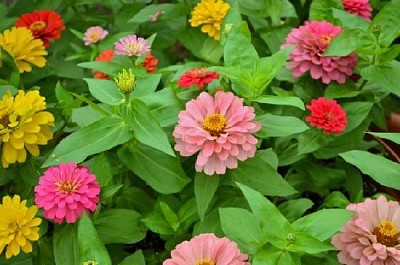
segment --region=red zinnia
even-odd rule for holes
[[[345,130],[347,123],[346,113],[340,105],[334,100],[328,100],[324,97],[320,97],[320,98],[312,100],[310,105],[305,106],[312,112],[310,116],[306,117],[306,121],[308,121],[311,126],[317,127],[324,130],[326,134],[334,133],[337,134]]]
[[[105,62],[110,62],[112,59],[114,54],[114,50],[104,50],[96,59],[96,61]],[[109,79],[107,74],[101,72],[97,70],[93,70],[95,80],[96,79]]]
[[[151,73],[157,70],[158,59],[152,55],[151,51],[147,53],[145,59],[142,63],[141,65],[145,68],[148,73]]]
[[[185,88],[191,87],[192,85],[196,85],[199,89],[203,88],[204,84],[208,84],[209,83],[213,80],[219,78],[219,74],[213,71],[206,71],[204,67],[199,67],[201,68],[195,68],[185,72],[179,79],[178,81],[178,85]]]
[[[60,32],[65,29],[61,16],[57,13],[51,10],[41,10],[39,11],[35,11],[21,15],[14,25],[17,27],[25,27],[29,29],[32,33],[35,39],[41,39],[43,42],[45,47],[48,47],[50,40],[59,39],[61,36]]]

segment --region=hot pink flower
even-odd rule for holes
[[[363,18],[368,21],[371,21],[371,16],[372,8],[369,3],[369,0],[342,0],[342,4],[345,10],[349,13],[357,15]]]
[[[291,62],[288,66],[292,71],[293,76],[298,77],[309,71],[311,76],[314,79],[322,79],[323,83],[327,84],[334,80],[341,84],[345,82],[347,76],[351,76],[353,73],[353,69],[357,63],[357,56],[353,53],[347,56],[323,56],[330,42],[341,32],[341,28],[325,21],[307,21],[305,25],[292,30],[286,38],[286,42],[281,48],[296,45],[287,59]]]
[[[65,219],[67,223],[74,223],[78,217],[82,215],[84,210],[91,211],[95,210],[99,201],[100,186],[96,180],[95,175],[91,174],[90,170],[86,167],[76,165],[76,164],[72,162],[68,164],[61,163],[58,167],[51,167],[45,171],[43,175],[39,179],[39,183],[35,188],[35,203],[41,208],[43,208],[45,218],[52,219],[57,223],[61,223]]]
[[[394,201],[387,201],[384,196],[380,196],[377,200],[366,199],[363,203],[351,204],[346,208],[357,213],[341,230],[340,233],[332,238],[332,244],[340,251],[338,255],[339,262],[348,265],[395,265],[400,264],[400,239],[399,235],[400,225],[400,210],[399,203]]]
[[[337,134],[340,132],[345,130],[347,123],[346,113],[338,103],[334,100],[327,100],[323,97],[312,100],[310,105],[307,105],[306,108],[310,110],[312,114],[305,118],[310,124],[310,125],[324,130],[326,134],[334,133]]]
[[[255,155],[257,139],[252,134],[258,131],[261,127],[260,123],[253,121],[255,116],[253,107],[243,106],[243,100],[237,97],[231,92],[218,91],[214,97],[203,91],[196,99],[193,99],[186,104],[186,110],[180,112],[178,124],[173,133],[176,143],[175,150],[179,151],[182,156],[190,156],[199,152],[195,165],[198,172],[204,171],[207,175],[218,174],[224,174],[227,168],[233,169],[237,167],[238,160],[243,161]]]
[[[176,247],[171,253],[171,258],[164,261],[162,265],[181,265],[185,264],[196,265],[250,265],[250,263],[246,261],[248,257],[240,252],[235,242],[231,241],[227,237],[219,238],[210,232],[209,234],[203,234],[196,236],[189,241],[185,241],[176,246]]]
[[[115,54],[119,55],[136,56],[140,56],[150,51],[150,45],[146,39],[139,37],[135,35],[131,35],[124,37],[120,38],[118,42],[115,43]]]
[[[84,39],[83,37],[84,43],[87,46],[91,44],[97,43],[99,41],[103,39],[108,35],[108,31],[99,26],[95,26],[93,27],[89,27],[84,34]]]

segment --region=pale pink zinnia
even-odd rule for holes
[[[62,163],[57,167],[51,167],[45,171],[43,175],[39,179],[39,183],[35,188],[35,203],[39,208],[43,208],[45,218],[52,219],[57,223],[62,223],[64,219],[68,223],[74,223],[78,217],[82,216],[84,210],[89,211],[93,211],[96,209],[99,199],[100,187],[95,176],[90,172],[89,168],[82,166],[78,166],[72,162],[67,164]]]
[[[286,43],[281,47],[283,48],[294,45],[295,47],[290,54],[288,58],[290,62],[288,68],[292,69],[293,76],[298,77],[309,71],[311,76],[314,79],[322,79],[323,83],[327,84],[334,80],[341,84],[345,83],[346,76],[350,76],[353,74],[353,70],[357,63],[357,57],[355,53],[352,53],[346,56],[323,56],[330,42],[342,31],[341,28],[325,21],[306,21],[304,25],[292,30],[286,38]]]
[[[99,41],[103,39],[108,35],[108,31],[99,26],[95,26],[93,27],[89,27],[84,34],[83,41],[84,39],[84,44],[87,46],[98,42]]]
[[[374,200],[368,198],[363,203],[351,204],[346,209],[357,213],[346,224],[341,230],[340,233],[332,238],[332,244],[339,250],[338,259],[342,264],[349,265],[395,265],[400,264],[400,210],[399,203],[395,201],[388,201],[384,196],[380,196],[378,199]]]
[[[238,160],[243,161],[255,155],[257,139],[252,134],[258,131],[261,127],[260,123],[253,121],[255,116],[253,107],[243,106],[243,99],[238,98],[231,92],[218,91],[214,97],[204,91],[195,99],[193,99],[186,104],[186,110],[180,112],[178,124],[173,133],[176,143],[175,150],[179,151],[182,156],[190,156],[198,152],[195,168],[199,172],[204,171],[207,175],[218,174],[224,174],[227,168],[237,168]]]
[[[177,245],[175,249],[171,251],[171,258],[164,261],[162,265],[235,265],[251,265],[247,260],[248,258],[246,254],[241,253],[237,246],[237,244],[225,237],[221,238],[216,237],[213,233],[209,233],[207,234],[201,234],[193,238],[189,241],[185,241]]]
[[[346,12],[357,15],[363,18],[368,21],[372,20],[371,19],[371,16],[372,8],[369,3],[369,0],[342,0],[342,5]]]
[[[118,42],[115,43],[115,54],[120,55],[126,55],[130,57],[133,56],[140,56],[150,51],[150,45],[146,39],[139,37],[135,35],[128,35],[128,36],[120,38]]]

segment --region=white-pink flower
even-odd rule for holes
[[[195,99],[193,99],[186,104],[186,110],[180,112],[178,123],[173,133],[176,143],[175,150],[179,151],[182,156],[190,156],[198,152],[195,168],[199,172],[204,171],[207,175],[218,174],[224,174],[227,168],[237,168],[238,160],[243,161],[255,155],[257,139],[252,134],[258,131],[261,127],[260,123],[254,121],[255,115],[253,107],[243,106],[243,99],[237,97],[231,92],[218,91],[214,97],[204,91]]]
[[[171,253],[171,258],[164,261],[162,265],[251,265],[247,260],[247,255],[241,253],[235,242],[231,241],[227,238],[219,238],[211,233],[206,234],[201,234],[193,238],[189,241],[185,241],[176,246],[176,247]]]
[[[128,36],[120,38],[118,42],[115,43],[115,54],[120,55],[126,55],[130,57],[133,56],[140,56],[143,54],[145,54],[151,50],[151,49],[150,45],[146,39],[139,37],[135,35],[128,35]]]
[[[83,41],[84,39],[84,44],[87,46],[98,42],[99,41],[103,39],[108,35],[108,31],[99,26],[95,26],[93,27],[89,27],[84,34]]]
[[[332,244],[340,251],[338,255],[339,262],[346,265],[396,265],[400,264],[400,210],[399,203],[395,201],[388,201],[384,196],[380,196],[378,199],[374,200],[368,198],[363,203],[351,204],[346,208],[357,213],[351,220],[350,219],[341,230],[339,234],[333,237]]]

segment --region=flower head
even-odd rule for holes
[[[43,175],[39,178],[39,182],[35,189],[35,203],[41,208],[43,208],[45,218],[52,219],[57,223],[62,223],[64,219],[68,223],[74,223],[78,217],[82,216],[84,210],[89,211],[93,211],[96,209],[99,199],[100,187],[95,176],[90,172],[89,168],[82,166],[78,166],[72,162],[67,164],[62,163],[57,167],[51,167],[45,171]]]
[[[26,72],[30,72],[32,68],[30,64],[40,67],[44,67],[46,63],[46,60],[43,56],[47,55],[47,51],[46,51],[42,41],[39,39],[34,39],[31,32],[25,28],[18,28],[14,27],[10,30],[5,30],[2,35],[0,32],[0,46],[8,52],[14,59],[18,67],[20,73]]]
[[[46,108],[45,98],[40,96],[38,91],[27,91],[19,90],[17,95],[14,98],[9,91],[5,94],[0,102],[0,145],[2,145],[2,165],[6,168],[11,164],[17,162],[25,162],[27,154],[26,149],[32,156],[37,156],[40,154],[38,145],[45,145],[54,136],[48,126],[53,126],[54,118],[50,112],[44,111]]]
[[[305,25],[292,30],[286,38],[286,43],[282,47],[282,48],[295,45],[295,47],[290,54],[288,58],[290,62],[288,66],[292,71],[293,76],[298,77],[309,71],[311,76],[314,79],[322,79],[323,83],[327,84],[334,80],[341,84],[345,82],[346,76],[350,76],[353,74],[353,70],[357,63],[357,58],[356,54],[352,53],[346,56],[323,56],[330,42],[341,32],[341,28],[325,21],[307,21]]]
[[[129,68],[129,72],[127,72],[124,68],[122,72],[118,73],[117,77],[114,78],[114,80],[117,86],[121,92],[125,93],[129,93],[134,89],[135,85],[135,78],[132,72],[132,69]]]
[[[306,108],[312,112],[306,119],[311,125],[318,128],[323,129],[326,134],[334,133],[337,134],[345,130],[347,123],[346,113],[340,105],[334,100],[328,100],[324,97],[320,97],[320,98],[312,100],[310,105],[307,105]]]
[[[189,21],[192,27],[196,27],[202,25],[201,31],[208,34],[208,35],[216,40],[220,39],[221,26],[224,19],[230,7],[230,5],[222,0],[201,0],[196,6],[192,12],[192,17]]]
[[[108,35],[108,31],[99,26],[95,26],[93,27],[89,27],[84,34],[84,38],[83,38],[85,46],[96,43],[103,39]]]
[[[213,80],[219,78],[219,74],[213,71],[206,71],[204,67],[199,67],[201,68],[195,68],[185,72],[179,79],[178,81],[178,85],[185,88],[191,87],[192,85],[196,85],[199,89],[203,88],[204,85],[209,83]]]
[[[39,238],[39,226],[42,220],[34,216],[38,210],[37,206],[26,207],[26,200],[20,201],[20,196],[14,195],[12,198],[8,196],[3,197],[2,202],[0,205],[0,254],[6,248],[5,255],[7,259],[13,256],[17,256],[20,252],[20,249],[26,253],[32,252],[32,246],[31,241],[37,241]]]
[[[43,42],[45,47],[49,47],[49,42],[54,39],[59,39],[61,36],[60,32],[64,30],[65,28],[63,21],[59,14],[51,10],[42,10],[38,11],[34,11],[31,13],[24,14],[19,17],[15,24],[16,27],[25,27],[31,31],[35,39],[41,39]]]
[[[372,8],[369,3],[369,0],[342,0],[342,4],[344,9],[349,13],[357,15],[363,18],[368,21],[372,20],[371,19],[371,16]]]
[[[104,50],[100,55],[96,57],[96,61],[105,62],[110,62],[112,59],[114,55],[114,50]],[[97,70],[93,70],[95,80],[96,79],[109,79],[108,75]]]
[[[156,71],[157,69],[158,59],[152,55],[151,51],[147,53],[145,58],[141,65],[145,68],[148,73],[152,73]]]
[[[233,169],[237,167],[238,160],[243,161],[255,155],[257,139],[252,134],[258,131],[261,127],[260,123],[253,121],[255,116],[253,107],[243,106],[243,100],[237,97],[231,92],[218,91],[214,97],[204,91],[195,99],[193,99],[186,104],[186,110],[180,112],[178,124],[174,130],[173,135],[176,141],[175,150],[179,151],[182,156],[190,156],[198,152],[196,163],[196,170],[199,172],[204,171],[207,175],[218,174],[224,174],[227,168]]]
[[[118,42],[115,43],[115,54],[119,55],[136,56],[140,56],[150,51],[150,45],[146,39],[139,37],[135,35],[131,35],[124,37],[120,38]]]
[[[171,258],[164,261],[162,265],[178,265],[182,264],[205,265],[216,265],[220,264],[233,265],[250,265],[250,263],[246,261],[248,257],[239,250],[236,243],[225,237],[221,238],[216,237],[213,233],[208,233],[206,234],[201,234],[192,238],[190,241],[184,241],[177,245],[175,249],[171,251]]]
[[[339,234],[332,238],[332,244],[340,251],[338,255],[339,262],[346,265],[365,264],[373,265],[384,264],[400,264],[400,238],[399,234],[400,228],[400,210],[399,203],[395,201],[388,201],[384,196],[380,196],[378,199],[374,200],[368,198],[364,202],[348,205],[346,209],[357,213],[342,228]]]

